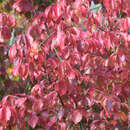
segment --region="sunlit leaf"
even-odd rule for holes
[[[75,124],[78,124],[82,119],[82,113],[78,110],[74,110],[72,115],[72,119]]]
[[[95,4],[92,0],[90,10],[93,12],[98,12],[99,10],[102,6],[101,4]]]

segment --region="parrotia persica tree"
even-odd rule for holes
[[[18,0],[8,0],[6,1],[2,1],[0,12],[0,45],[1,51],[0,76],[3,76],[3,86],[1,87],[12,88],[19,85],[19,91],[13,93],[6,93],[0,102],[0,130],[25,130],[27,129],[48,130],[127,130],[130,128],[130,52],[130,28],[130,20],[128,14],[130,10],[128,8],[128,0],[59,0],[55,1]],[[31,87],[30,90],[21,92],[20,90],[27,86],[28,83]]]

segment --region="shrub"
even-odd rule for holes
[[[9,88],[16,86],[18,91],[1,95],[4,96],[0,102],[0,130],[8,129],[17,130],[30,128],[40,130],[44,129],[49,130],[66,130],[70,128],[74,129],[107,130],[129,129],[130,119],[130,66],[129,68],[130,60],[130,46],[128,32],[129,34],[128,0],[123,1],[105,0],[59,0],[51,2],[45,5],[45,3],[39,3],[34,0],[11,0],[3,3],[0,15],[0,46],[6,53],[1,52],[1,69],[0,73],[3,77],[3,87],[6,86]]]

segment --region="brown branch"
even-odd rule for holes
[[[65,106],[61,97],[59,93],[58,92],[58,96],[63,107],[65,107]]]

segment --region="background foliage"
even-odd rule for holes
[[[0,100],[0,130],[19,130],[23,129],[52,130],[81,130],[126,130],[130,128],[130,49],[129,34],[130,32],[128,0],[120,1],[122,0],[53,0],[0,0]]]

